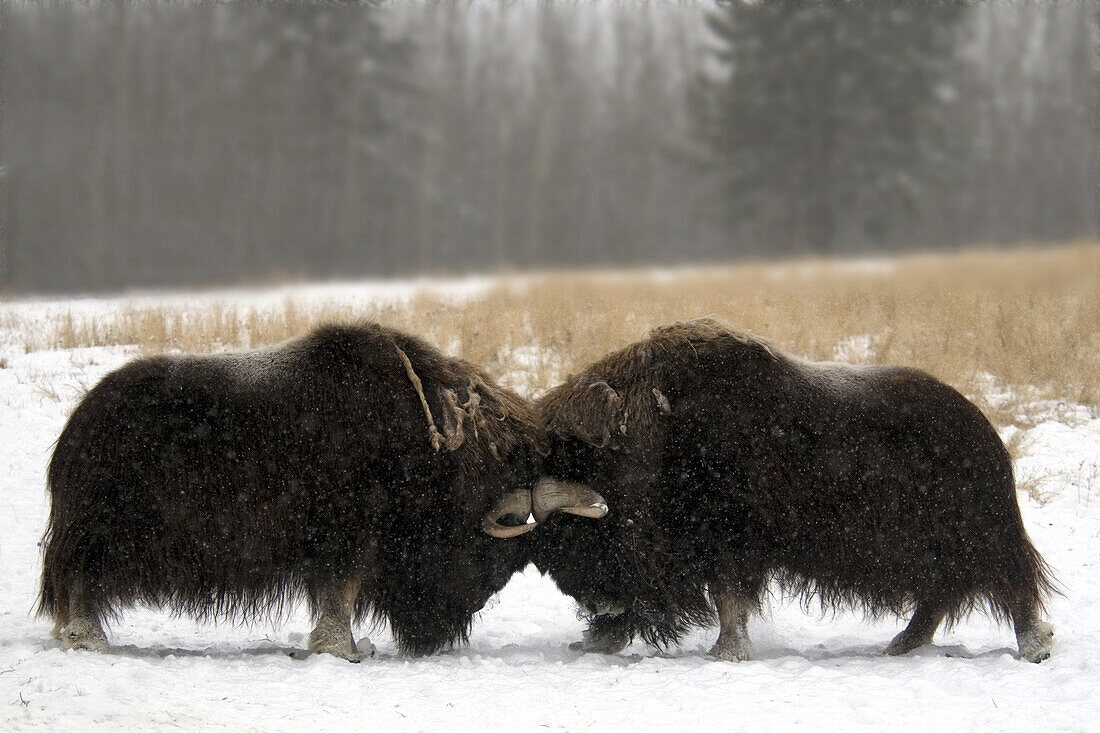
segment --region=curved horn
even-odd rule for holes
[[[599,519],[608,513],[607,501],[596,492],[582,484],[559,480],[543,476],[537,483],[533,491],[533,513],[537,522],[541,522],[552,513],[559,510],[576,515]]]
[[[516,491],[505,495],[483,518],[482,528],[485,533],[496,538],[508,538],[518,536],[535,528],[535,523],[507,526],[499,524],[499,519],[507,515],[513,515],[521,517],[525,520],[530,515],[532,507],[532,499],[530,491]]]

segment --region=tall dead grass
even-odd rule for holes
[[[107,316],[79,317],[70,311],[32,329],[10,314],[0,317],[0,326],[24,331],[27,350],[133,343],[149,354],[174,350],[197,352],[264,345],[299,335],[319,323],[370,319],[423,336],[449,352],[480,363],[513,386],[534,394],[602,355],[644,336],[654,325],[706,315],[719,316],[737,329],[753,331],[787,351],[810,358],[915,365],[974,395],[991,375],[1005,385],[1028,385],[1035,394],[1100,407],[1100,245],[1088,243],[1057,248],[914,256],[879,262],[809,262],[708,267],[656,274],[645,271],[564,272],[512,279],[484,294],[456,304],[424,292],[403,304],[315,306],[289,296],[280,306],[267,308],[218,305],[197,309],[161,306],[129,307]],[[999,422],[1012,422],[1012,405],[982,404]]]

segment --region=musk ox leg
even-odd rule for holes
[[[86,602],[82,583],[78,581],[71,590],[67,609],[63,612],[60,606],[55,628],[60,638],[69,648],[81,650],[96,650],[103,651],[107,649],[107,640],[100,621],[100,614]]]
[[[309,638],[309,650],[315,653],[328,653],[352,662],[360,662],[361,656],[351,631],[351,618],[360,589],[362,580],[357,576],[332,588],[322,599],[318,611],[318,620]]]
[[[935,632],[944,618],[945,614],[936,603],[925,602],[919,602],[913,616],[905,630],[898,634],[884,650],[884,654],[894,656],[905,654],[914,649],[931,643]]]
[[[750,612],[757,606],[752,597],[726,591],[720,591],[713,594],[719,615],[720,627],[719,639],[707,655],[722,661],[748,661],[754,657],[755,652],[747,633],[747,623]]]
[[[1037,609],[1031,608],[1013,616],[1020,659],[1036,663],[1041,662],[1049,657],[1053,643],[1053,629],[1051,625],[1040,618]]]
[[[54,585],[54,625],[51,630],[50,635],[53,639],[62,640],[67,625],[69,621],[69,607],[68,590],[62,584],[55,582]]]
[[[569,645],[570,650],[606,654],[616,654],[623,650],[631,642],[631,635],[629,625],[629,620],[625,614],[620,613],[615,615],[608,614],[595,616],[591,621],[588,629],[584,632],[582,641],[574,642]]]

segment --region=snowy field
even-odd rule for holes
[[[935,645],[896,659],[879,655],[902,623],[865,621],[855,613],[823,618],[789,601],[774,598],[764,616],[749,623],[759,660],[737,664],[706,659],[717,630],[695,631],[681,647],[659,653],[638,644],[609,657],[568,651],[583,629],[569,600],[531,569],[516,578],[482,612],[467,647],[424,659],[400,657],[386,629],[360,629],[378,648],[375,656],[356,666],[325,655],[295,661],[288,653],[304,647],[310,627],[303,608],[278,625],[201,625],[151,610],[132,611],[110,629],[111,653],[66,651],[48,636],[50,623],[32,617],[40,564],[39,545],[48,512],[43,475],[53,442],[83,389],[135,354],[123,347],[23,353],[21,333],[0,333],[0,678],[0,730],[174,729],[291,730],[312,729],[455,730],[780,729],[809,725],[813,729],[966,730],[1100,730],[1100,419],[1085,408],[1056,402],[1028,406],[1031,426],[1018,439],[1017,474],[1044,503],[1019,495],[1029,534],[1055,570],[1067,593],[1053,602],[1054,656],[1039,666],[1016,661],[1013,633],[978,615],[935,639]],[[66,309],[72,304],[41,301],[2,304],[25,315]],[[118,307],[121,301],[86,301],[78,307],[96,311]],[[456,286],[455,298],[480,290],[480,282]],[[381,296],[404,297],[398,288]],[[854,345],[841,344],[840,357]]]

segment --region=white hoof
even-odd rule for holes
[[[738,662],[745,661],[749,661],[755,658],[755,651],[750,641],[746,639],[742,639],[735,642],[729,643],[720,641],[708,652],[707,656],[719,661]]]
[[[1020,659],[1038,664],[1050,657],[1053,644],[1053,627],[1045,621],[1036,621],[1025,632],[1017,635],[1017,639]]]
[[[309,646],[309,651],[316,654],[329,654],[354,663],[359,663],[365,655],[358,647],[353,640],[329,644],[313,643],[312,640]],[[373,644],[368,643],[369,649],[368,655],[373,657],[374,651]]]
[[[322,620],[309,636],[308,647],[310,652],[318,654],[329,654],[354,663],[359,663],[365,654],[356,643],[349,629],[340,624],[335,624]],[[365,637],[362,642],[368,656],[374,656],[375,647]]]
[[[72,621],[66,626],[59,630],[61,640],[71,649],[80,650],[107,651],[108,647],[107,639],[102,629],[97,621],[89,621],[78,619]]]

